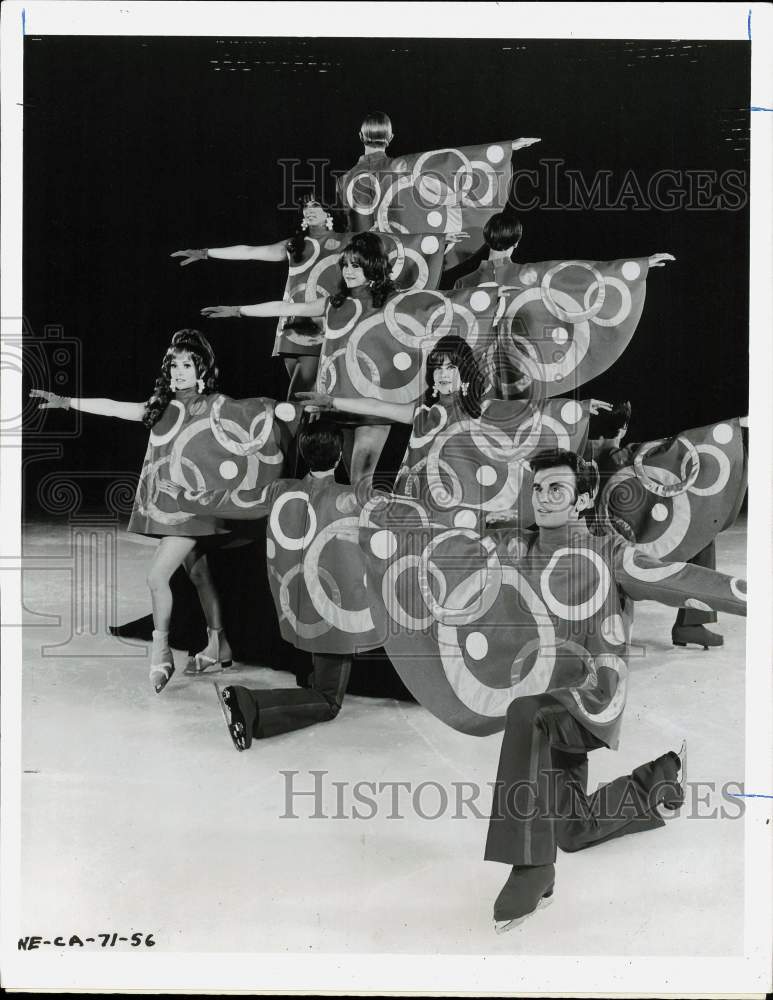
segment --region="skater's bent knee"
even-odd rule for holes
[[[151,569],[148,573],[146,579],[147,586],[152,591],[156,591],[164,589],[169,586],[169,575],[154,569]]]
[[[556,834],[556,843],[561,850],[566,853],[573,853],[579,851],[588,846],[590,842],[587,837],[585,831],[559,830]]]
[[[514,698],[508,707],[506,714],[508,724],[526,724],[531,723],[537,720],[539,716],[540,706],[535,700],[529,697]]]
[[[192,583],[197,587],[208,582],[209,578],[208,570],[206,564],[202,564],[202,561],[197,561],[188,571],[188,575]]]

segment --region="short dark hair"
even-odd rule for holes
[[[305,426],[298,436],[298,450],[311,471],[320,472],[333,469],[341,457],[343,444],[342,433],[339,426],[321,419]]]
[[[523,225],[516,216],[507,216],[503,213],[497,213],[489,218],[485,224],[483,231],[486,244],[492,249],[498,251],[508,250],[520,241],[523,231]]]
[[[630,401],[622,401],[614,404],[611,411],[600,410],[599,413],[591,416],[589,432],[589,438],[595,438],[601,437],[608,438],[615,437],[620,429],[627,427],[631,418],[632,409]]]
[[[387,114],[381,111],[368,113],[362,122],[360,131],[364,142],[368,145],[386,147],[392,139],[393,132],[391,120]]]
[[[593,496],[595,484],[591,466],[587,463],[576,453],[565,449],[558,448],[542,450],[530,459],[529,463],[532,473],[558,467],[568,467],[574,473],[576,482],[576,498],[582,494],[587,493]]]

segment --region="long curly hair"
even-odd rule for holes
[[[306,206],[313,203],[319,205],[332,218],[333,224],[332,231],[340,233],[345,231],[346,225],[346,218],[344,213],[337,209],[332,209],[324,204],[311,192],[303,196],[301,206],[301,214],[296,226],[296,230],[292,237],[287,241],[286,246],[291,263],[296,266],[302,262],[306,233],[302,225],[303,221],[303,211]]]
[[[423,400],[427,406],[432,406],[435,401],[434,390],[434,372],[443,366],[444,361],[458,368],[461,382],[467,384],[466,394],[459,393],[459,403],[471,418],[479,418],[482,411],[481,403],[485,382],[477,361],[468,343],[456,334],[450,334],[441,338],[428,354],[425,369],[426,387]]]
[[[142,421],[147,428],[152,428],[162,416],[174,394],[171,385],[170,369],[173,358],[186,353],[190,356],[195,366],[197,378],[203,381],[203,394],[209,394],[217,390],[218,371],[213,350],[205,336],[196,329],[182,329],[175,333],[162,361],[160,374],[156,379],[153,392],[146,403]]]
[[[369,285],[374,308],[381,308],[392,293],[395,287],[390,277],[391,265],[383,243],[379,236],[372,232],[363,232],[353,236],[341,254],[339,265],[342,271],[346,262],[350,261],[362,268]],[[339,285],[339,289],[330,299],[332,306],[339,307],[350,295],[350,291],[342,276]]]

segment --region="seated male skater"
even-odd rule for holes
[[[604,786],[591,795],[587,795],[588,751],[601,747],[617,748],[626,694],[629,600],[647,599],[678,607],[695,601],[736,614],[745,615],[744,582],[686,563],[666,564],[645,555],[617,535],[592,536],[579,515],[592,506],[590,467],[572,452],[557,450],[539,453],[530,463],[534,476],[532,496],[537,532],[526,532],[515,564],[526,584],[538,593],[549,593],[556,640],[556,662],[549,692],[515,698],[508,708],[484,858],[512,865],[512,870],[493,907],[497,931],[506,930],[533,912],[554,890],[556,850],[576,851],[626,834],[665,826],[657,806],[677,809],[684,799],[679,781],[680,755],[671,751]]]
[[[217,690],[235,748],[240,751],[249,749],[253,738],[261,739],[334,719],[340,710],[349,679],[353,654],[380,646],[385,638],[385,617],[371,601],[365,587],[363,555],[358,543],[359,506],[351,487],[337,484],[333,475],[341,458],[342,436],[338,427],[320,420],[307,425],[298,436],[298,451],[310,470],[304,479],[279,479],[262,490],[226,490],[195,493],[173,490],[182,511],[203,512],[229,520],[268,517],[266,551],[270,584],[283,639],[312,654],[313,669],[309,688],[251,689],[235,684]]]

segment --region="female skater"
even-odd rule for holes
[[[288,262],[290,271],[286,293],[292,293],[294,272],[304,272],[297,277],[301,279],[316,260],[337,250],[346,242],[346,237],[339,235],[345,223],[309,194],[304,200],[302,215],[295,233],[290,239],[260,246],[240,245],[218,248],[178,250],[171,257],[181,257],[180,267],[198,260],[213,259],[236,261]],[[298,390],[313,388],[316,376],[320,349],[324,334],[321,321],[310,317],[281,318],[277,332],[273,355],[283,357],[290,382],[288,399]]]
[[[182,330],[175,333],[164,357],[152,395],[146,402],[126,402],[103,398],[68,398],[40,389],[32,389],[29,396],[44,399],[39,409],[70,408],[83,412],[140,422],[150,429],[151,434],[128,530],[160,539],[147,579],[151,595],[154,624],[150,672],[150,680],[157,694],[163,690],[175,671],[173,656],[168,644],[169,626],[172,608],[171,576],[182,564],[196,587],[207,624],[208,640],[206,647],[189,660],[184,673],[197,674],[212,666],[230,667],[232,655],[223,627],[221,607],[204,551],[206,540],[225,532],[222,523],[213,518],[195,516],[182,518],[162,509],[156,479],[158,468],[169,463],[172,443],[184,428],[208,411],[215,391],[218,373],[212,348],[204,336],[196,330]]]
[[[577,446],[583,443],[587,415],[609,405],[593,398],[581,404],[564,399],[544,400],[528,395],[515,401],[485,398],[487,381],[469,344],[456,334],[441,337],[429,352],[425,364],[425,393],[419,404],[388,402],[372,398],[338,397],[316,392],[297,394],[308,409],[332,410],[371,415],[399,423],[412,424],[412,433],[393,492],[416,499],[437,516],[447,515],[458,526],[471,527],[474,521],[498,519],[517,510],[527,519],[531,508],[523,494],[529,456],[559,438]]]
[[[377,234],[368,232],[355,235],[344,249],[340,259],[342,278],[338,292],[329,298],[320,298],[308,303],[293,303],[275,301],[243,306],[215,306],[202,308],[202,315],[211,319],[233,317],[300,317],[325,318],[326,332],[331,311],[342,311],[353,306],[358,323],[383,307],[395,289],[390,277],[390,263],[382,241]],[[392,419],[386,412],[366,407],[354,410],[341,406],[343,411],[379,418],[386,415],[386,422],[360,425],[346,432],[348,452],[351,447],[350,478],[353,487],[369,490],[375,468],[389,433],[389,423]],[[326,342],[321,350],[324,358],[328,346]]]

